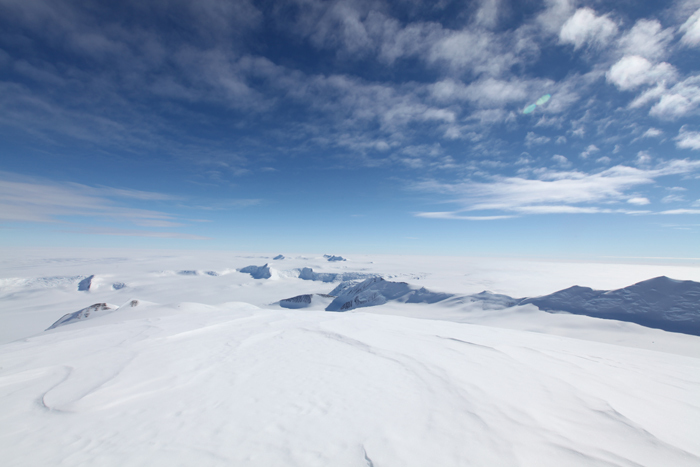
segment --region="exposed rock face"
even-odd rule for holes
[[[78,291],[89,291],[92,285],[92,280],[93,280],[95,276],[94,275],[90,275],[84,279],[79,282],[78,287]]]
[[[281,254],[276,256],[272,259],[275,260],[283,260],[286,258]]]
[[[104,303],[97,303],[73,313],[66,314],[54,323],[48,328],[45,330],[49,330],[63,325],[70,324],[77,321],[87,319],[96,315],[101,315],[116,310],[117,306]]]
[[[315,302],[322,301],[328,303],[331,299],[336,298],[332,295],[324,294],[303,294],[305,295],[300,295],[290,298],[282,300],[279,303],[282,307],[291,309],[306,308],[310,306]]]
[[[267,264],[261,266],[257,266],[253,265],[245,267],[240,269],[239,272],[243,273],[247,273],[251,275],[255,279],[269,279],[277,277],[276,272]]]
[[[324,255],[324,258],[331,262],[342,261],[346,261],[346,259],[341,256],[329,255]]]

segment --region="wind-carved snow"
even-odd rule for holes
[[[435,303],[453,297],[453,294],[439,293],[430,291],[423,287],[419,288],[404,282],[391,282],[379,277],[367,279],[359,284],[347,285],[342,284],[329,294],[337,296],[325,310],[330,311],[347,311],[357,308],[381,305],[390,300],[405,303]]]
[[[519,304],[532,304],[544,311],[561,311],[601,318],[632,322],[645,326],[671,331],[700,335],[700,283],[692,281],[680,281],[661,276],[620,289],[608,291],[575,286],[541,297],[522,299]]]
[[[127,287],[127,286],[125,283],[121,282],[116,282],[112,284],[112,289],[115,290],[120,290]]]
[[[246,465],[305,467],[347,466],[593,466],[694,467],[700,464],[700,445],[696,431],[700,385],[700,359],[528,332],[367,313],[332,313],[265,310],[239,303],[216,307],[194,304],[175,304],[148,308],[137,313],[116,314],[2,346],[0,357],[0,452],[6,465],[194,465],[217,466]]]

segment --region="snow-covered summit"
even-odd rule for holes
[[[435,303],[453,296],[449,294],[432,292],[423,287],[419,288],[404,282],[396,282],[388,281],[380,277],[374,277],[348,287],[344,284],[340,285],[329,294],[338,295],[325,310],[330,311],[346,311],[356,308],[374,306],[383,304],[390,300],[406,303]]]

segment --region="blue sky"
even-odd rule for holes
[[[700,258],[700,0],[674,2],[469,1],[272,1],[174,0],[103,2],[48,0],[0,0],[0,238],[5,246],[69,246],[230,249],[234,250],[568,257],[572,258],[635,257]]]

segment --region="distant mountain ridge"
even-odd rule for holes
[[[467,295],[436,292],[404,282],[389,281],[379,276],[369,277],[363,273],[314,273],[311,268],[303,268],[297,277],[301,279],[327,282],[343,280],[334,290],[327,294],[306,294],[281,300],[276,303],[285,308],[324,307],[326,311],[343,312],[359,308],[378,306],[388,302],[433,304],[439,302],[446,306],[457,307],[466,303],[480,302],[484,310],[509,308],[516,306],[533,305],[543,311],[551,313],[563,312],[599,318],[631,322],[647,327],[700,336],[700,282],[676,280],[663,276],[640,282],[624,288],[613,290],[595,290],[588,287],[574,286],[544,296],[519,299],[486,291],[476,294]],[[49,329],[116,311],[117,306],[99,303],[64,316],[52,325]],[[262,266],[250,266],[238,270],[258,279],[280,278],[278,272],[266,264]]]
[[[575,286],[544,296],[519,300],[518,305],[533,304],[543,311],[554,312],[559,311],[601,318],[632,322],[649,327],[657,328],[669,331],[700,335],[700,282],[675,280],[664,276],[660,276],[624,288],[613,290],[596,290],[586,287]]]
[[[575,286],[544,296],[520,299],[488,292],[463,296],[457,294],[439,293],[409,285],[404,282],[391,282],[380,277],[370,278],[362,282],[343,282],[329,294],[337,296],[325,311],[347,311],[358,308],[381,305],[389,301],[397,301],[407,303],[423,303],[452,302],[456,305],[466,302],[484,302],[488,308],[503,308],[531,304],[543,311],[553,313],[562,312],[636,323],[648,327],[700,336],[700,282],[675,280],[662,276],[614,290],[595,290],[588,287]]]

